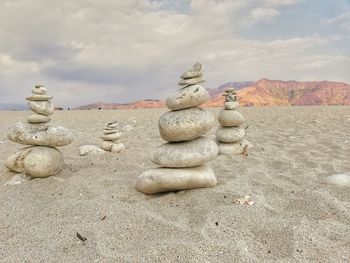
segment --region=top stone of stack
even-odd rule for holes
[[[233,88],[229,88],[227,89],[226,89],[224,94],[222,96],[226,97],[225,98],[225,102],[224,105],[225,109],[230,110],[234,110],[238,108],[239,104],[237,100],[237,96],[236,95],[237,93],[235,89]]]
[[[184,73],[181,75],[181,79],[178,84],[185,87],[191,85],[195,85],[204,82],[205,80],[203,76],[203,65],[199,63],[197,63],[189,69]]]

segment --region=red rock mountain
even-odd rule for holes
[[[246,106],[265,106],[288,105],[297,105],[301,106],[308,105],[350,105],[350,84],[340,82],[326,81],[312,81],[308,82],[288,81],[262,79],[257,82],[234,82],[224,84],[215,89],[207,89],[213,98],[202,106],[208,107],[219,107],[223,106],[224,99],[222,94],[227,87],[237,87],[238,91],[238,98],[241,105]],[[104,109],[157,108],[165,107],[164,101],[156,100],[141,100],[128,104],[120,104],[114,103],[110,104],[104,103],[98,103],[82,106],[75,109],[91,109],[100,107]]]

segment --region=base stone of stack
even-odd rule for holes
[[[204,109],[195,107],[195,108],[186,109],[179,111],[173,111],[167,112],[162,115],[159,120],[159,131],[162,138],[167,141],[173,142],[186,141],[190,141],[195,139],[203,135],[209,131],[213,127],[214,123],[214,118],[213,114],[209,111]]]
[[[44,124],[34,124],[19,122],[13,126],[8,129],[8,133],[7,135],[10,140],[20,144],[31,145],[46,146],[53,147],[64,146],[69,144],[73,141],[74,137],[71,131],[63,127],[59,126],[52,126]]]
[[[137,190],[146,194],[152,194],[171,191],[175,191],[198,188],[209,187],[215,186],[217,183],[216,177],[211,169],[208,165],[202,165],[197,167],[187,168],[157,168],[146,171],[139,176],[138,181],[136,185]]]
[[[239,126],[244,123],[244,118],[240,112],[233,110],[222,109],[219,113],[218,118],[219,121],[222,126],[229,127]]]
[[[219,127],[216,134],[217,141],[229,143],[237,142],[243,139],[245,135],[245,129],[241,127]]]
[[[170,96],[166,99],[166,104],[169,109],[173,110],[177,110],[189,108],[198,106],[202,104],[207,101],[210,97],[208,91],[207,93],[206,89],[199,85],[194,85],[181,89],[176,93]]]
[[[60,172],[63,166],[64,162],[63,155],[58,149],[50,147],[37,146],[33,146],[22,149],[16,153],[12,155],[6,160],[5,165],[9,170],[20,173],[24,172],[32,177],[46,177],[50,176],[55,175]]]
[[[152,162],[161,166],[166,167],[174,168],[187,167],[192,167],[201,165],[215,158],[218,153],[218,148],[216,143],[212,140],[204,137],[200,137],[200,138],[187,142],[166,143],[158,147],[152,152],[150,154],[150,158]]]

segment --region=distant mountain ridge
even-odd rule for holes
[[[12,110],[23,111],[28,109],[28,106],[26,104],[12,103],[0,103],[0,110]]]
[[[225,89],[231,87],[235,87],[238,91],[238,98],[241,105],[246,106],[263,106],[294,105],[298,106],[315,105],[350,105],[350,84],[333,81],[312,81],[304,82],[291,80],[289,81],[262,79],[256,82],[250,81],[224,83],[215,89],[207,89],[211,96],[211,100],[205,103],[203,107],[223,107],[224,99],[222,95]],[[160,100],[141,100],[127,104],[107,103],[96,103],[75,108],[76,109],[92,109],[100,107],[104,109],[124,109],[147,108],[160,108],[165,107],[165,102]]]

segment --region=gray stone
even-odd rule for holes
[[[106,151],[111,151],[112,146],[113,148],[114,142],[110,141],[102,141],[102,143],[101,148],[105,150]]]
[[[183,86],[194,85],[204,82],[205,80],[203,76],[204,75],[200,75],[197,77],[185,79],[181,79],[178,83],[178,85]]]
[[[150,154],[150,158],[154,163],[164,167],[168,167],[172,168],[177,167],[191,167],[201,165],[215,158],[218,153],[218,148],[216,144],[213,140],[204,137],[200,137],[200,138],[187,142],[166,143],[158,147]]]
[[[47,101],[53,98],[53,96],[49,95],[45,95],[35,94],[37,95],[33,95],[26,98],[26,100],[33,101]]]
[[[94,145],[84,145],[79,147],[79,153],[81,156],[88,155],[95,155],[104,154],[105,152],[104,150]]]
[[[181,78],[185,79],[192,78],[200,76],[203,72],[203,65],[200,63],[196,63],[189,69],[184,73],[181,76]]]
[[[46,123],[51,121],[51,118],[47,116],[40,114],[33,114],[27,117],[27,121],[30,123]]]
[[[244,123],[244,119],[242,115],[237,111],[235,110],[231,110],[223,109],[219,112],[218,119],[219,121],[222,126],[229,127],[235,127],[239,126]]]
[[[119,153],[123,152],[125,149],[125,148],[124,144],[120,143],[114,143],[110,151],[112,152]]]
[[[105,134],[112,134],[117,133],[117,130],[113,129],[112,130],[108,129],[104,129],[103,132]]]
[[[218,183],[213,172],[208,165],[202,165],[197,167],[185,168],[157,168],[146,171],[139,176],[136,186],[137,190],[143,193],[148,194],[154,194],[162,192],[175,191],[198,188],[209,187],[215,186]]]
[[[206,89],[199,85],[191,85],[191,86],[181,89],[174,94],[170,96],[166,99],[166,104],[169,109],[174,110],[184,109],[198,106],[202,104],[207,101],[210,97],[208,91],[207,93]]]
[[[20,122],[11,127],[8,129],[8,133],[7,135],[8,139],[17,143],[28,145],[37,145],[55,147],[68,145],[72,142],[74,138],[72,132],[65,128],[60,126],[52,126],[43,124],[33,124]]]
[[[31,89],[32,93],[41,95],[46,94],[47,90],[44,86],[36,85],[38,86],[35,86],[32,90]]]
[[[240,104],[236,101],[232,101],[234,102],[225,102],[224,105],[225,109],[228,110],[234,110],[238,108]]]
[[[209,111],[201,108],[191,108],[177,111],[173,111],[167,112],[162,115],[159,120],[159,129],[161,137],[165,140],[170,142],[189,141],[193,140],[203,135],[207,132],[213,127],[214,123],[214,118],[213,114]]]
[[[62,168],[64,163],[63,156],[61,152],[55,148],[49,147],[33,146],[22,149],[10,157],[6,160],[5,165],[9,170],[16,172],[24,172],[32,177],[46,177],[54,175],[58,173]]]
[[[49,101],[29,101],[28,104],[29,108],[36,113],[41,114],[48,116],[54,113],[54,108],[53,104]]]
[[[217,140],[221,142],[237,142],[241,140],[242,140],[245,135],[245,129],[244,129],[240,127],[219,127],[217,131],[216,136]]]
[[[116,128],[118,126],[118,122],[116,121],[115,121],[108,123],[106,126],[109,128]]]
[[[115,141],[119,140],[122,136],[122,133],[118,132],[119,133],[107,134],[105,135],[100,137],[102,140],[107,141]]]
[[[243,153],[247,146],[243,143],[242,142],[228,143],[218,142],[219,154],[222,155],[238,155]]]

